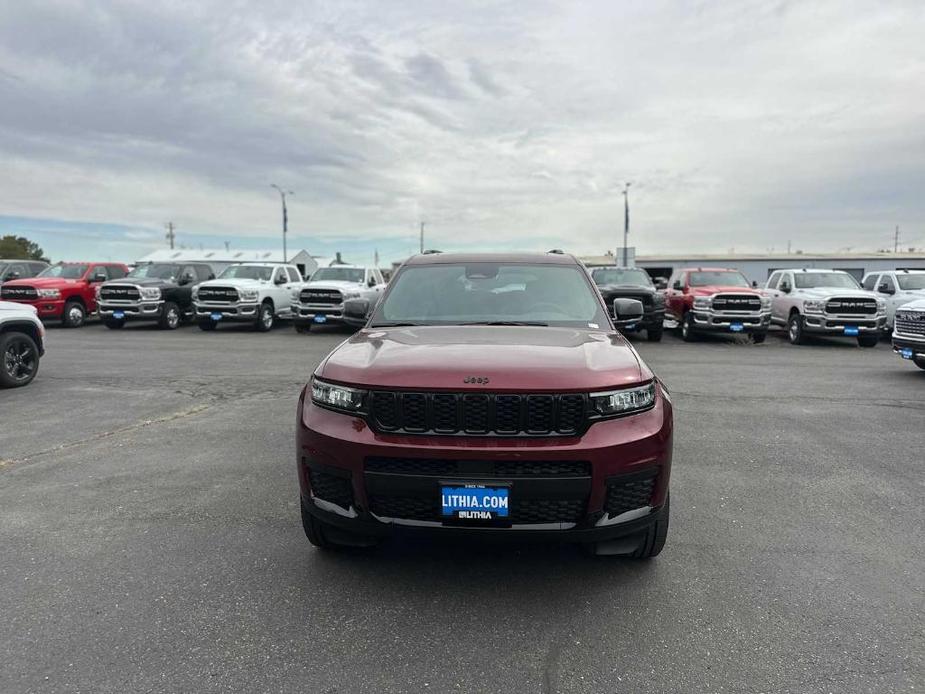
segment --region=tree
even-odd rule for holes
[[[48,260],[44,255],[43,249],[37,244],[24,237],[19,237],[11,235],[5,235],[0,240],[0,258],[11,259]]]

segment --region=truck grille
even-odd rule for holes
[[[716,311],[728,311],[759,312],[761,309],[761,300],[759,296],[750,294],[718,294],[713,297],[712,308]]]
[[[37,290],[33,287],[21,286],[3,286],[0,290],[0,298],[12,300],[33,300],[38,298]]]
[[[232,287],[226,287],[212,286],[210,287],[201,287],[198,292],[198,297],[199,301],[211,303],[236,303],[239,297],[236,289]]]
[[[523,434],[537,436],[550,435],[575,435],[585,428],[588,416],[585,396],[581,394],[539,394],[531,395],[468,393],[418,393],[383,391],[373,391],[370,397],[371,421],[376,429],[387,432],[515,436]]]
[[[554,477],[591,477],[591,468],[589,462],[553,460],[549,461],[530,461],[514,460],[480,461],[376,457],[365,459],[365,471],[393,474],[435,476],[468,476],[509,478],[523,476]]]
[[[877,313],[877,303],[875,299],[871,298],[833,298],[828,301],[826,305],[826,313],[841,315],[873,315]]]
[[[657,477],[657,470],[649,470],[643,472],[607,479],[607,490],[604,505],[604,509],[609,515],[614,516],[649,505]]]
[[[337,290],[305,288],[300,292],[300,302],[308,304],[325,305],[335,306],[343,303],[343,298],[341,292]]]
[[[104,301],[127,301],[136,302],[140,300],[140,293],[138,287],[134,285],[113,285],[103,284],[100,289],[100,299]]]
[[[898,333],[920,337],[925,336],[925,312],[900,311],[896,313],[895,322],[895,331]]]

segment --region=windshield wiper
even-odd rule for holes
[[[470,322],[462,323],[459,325],[474,326],[529,326],[548,327],[548,323],[537,321],[481,321],[479,322]]]

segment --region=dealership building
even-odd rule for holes
[[[860,281],[867,272],[902,269],[925,270],[925,253],[915,252],[899,252],[895,253],[820,254],[802,253],[780,254],[751,254],[635,256],[635,265],[645,269],[651,276],[668,278],[678,269],[689,267],[710,267],[733,268],[740,270],[749,280],[764,284],[772,272],[782,269],[795,268],[814,268],[844,270]],[[581,257],[582,262],[589,267],[619,264],[612,255]]]

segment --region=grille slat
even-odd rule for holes
[[[616,479],[608,481],[607,490],[604,505],[604,509],[609,515],[614,516],[649,505],[657,477],[657,471],[642,476],[634,475],[624,480]]]
[[[573,435],[581,432],[587,426],[588,414],[586,396],[579,394],[534,394],[523,396],[511,394],[461,393],[412,393],[388,391],[373,391],[370,398],[371,420],[373,427],[383,431],[399,431],[411,433],[437,433],[441,434],[514,436],[526,434],[534,436]]]
[[[304,289],[300,292],[300,303],[320,305],[329,305],[331,306],[343,304],[343,298],[342,293],[338,290],[314,288],[309,287]]]
[[[233,287],[207,286],[209,287],[200,287],[198,294],[198,300],[202,302],[217,303],[236,303],[239,298],[238,291]]]
[[[100,299],[106,301],[140,301],[140,296],[139,288],[134,285],[109,285],[105,284],[100,287]]]
[[[838,315],[873,315],[877,313],[877,303],[875,299],[845,297],[847,298],[832,298],[826,304],[826,313]]]
[[[335,504],[345,509],[349,509],[353,504],[353,491],[350,479],[308,468],[309,481],[313,495],[318,498]]]
[[[925,336],[925,312],[906,312],[902,313],[898,312],[895,318],[895,329],[897,333],[916,336]]]
[[[714,297],[712,304],[713,309],[719,311],[733,311],[756,312],[761,310],[761,300],[759,296],[748,294],[719,294]]]
[[[38,298],[37,290],[33,287],[25,286],[3,286],[0,290],[0,298],[12,300],[33,300]]]

